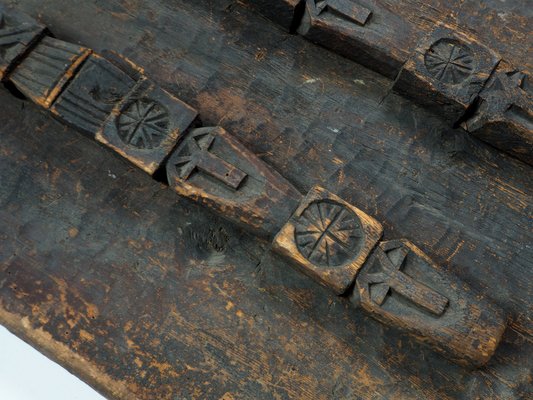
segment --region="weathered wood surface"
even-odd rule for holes
[[[228,220],[261,237],[271,240],[282,227],[296,208],[302,196],[294,187],[255,154],[246,148],[229,133],[220,127],[206,127],[191,130],[170,157],[166,165],[166,172],[169,186],[179,194],[203,205]]]
[[[492,145],[532,165],[533,121],[533,99],[528,92],[529,83],[513,83],[514,106],[503,119],[498,109],[507,106],[504,92],[493,92],[492,97],[504,104],[483,109],[483,89],[500,61],[511,66],[511,70],[529,77],[526,71],[529,66],[515,65],[512,57],[508,58],[497,51],[508,43],[524,43],[520,46],[531,64],[532,48],[530,31],[532,8],[528,1],[512,1],[504,9],[516,7],[522,11],[514,18],[505,11],[495,14],[483,4],[476,4],[475,9],[462,6],[468,3],[459,0],[450,2],[436,1],[414,8],[416,1],[374,0],[302,0],[296,3],[285,0],[242,0],[247,4],[288,31],[295,31],[311,41],[393,79],[393,90],[433,110],[453,126],[466,122],[463,126],[470,132]],[[294,21],[288,22],[276,12],[277,8],[292,9]],[[481,108],[486,117],[468,125],[469,119]],[[497,19],[514,25],[507,30],[499,28],[493,23]],[[525,28],[525,36],[513,28],[517,25]],[[502,36],[501,43],[494,43],[494,37]],[[457,17],[466,15],[474,17],[466,20]],[[501,135],[495,133],[504,130]]]
[[[531,382],[531,203],[531,168],[458,131],[450,131],[440,120],[394,94],[388,94],[386,79],[300,39],[287,34],[231,1],[84,2],[75,6],[65,1],[9,1],[31,15],[38,15],[61,38],[100,50],[109,48],[129,56],[162,86],[200,111],[204,124],[221,125],[290,180],[302,193],[318,182],[385,223],[386,239],[408,237],[441,266],[505,309],[510,317],[510,327],[489,366],[473,371],[456,366],[395,331],[386,328],[289,268],[284,262],[267,252],[267,247],[174,194],[96,144],[38,112],[36,107],[0,91],[0,182],[0,319],[4,324],[110,396],[122,398],[441,398],[526,398]],[[513,13],[512,5],[486,2],[491,13]],[[515,52],[518,63],[527,63],[526,54]],[[406,8],[421,9],[417,2],[406,2]]]
[[[481,367],[492,357],[502,338],[507,321],[500,310],[453,276],[449,276],[417,247],[407,241],[391,241],[379,243],[383,233],[382,225],[366,213],[318,185],[312,188],[305,198],[291,184],[221,127],[190,128],[198,112],[146,79],[141,68],[114,52],[110,61],[87,49],[46,36],[32,47],[16,65],[6,67],[10,72],[3,80],[39,105],[51,111],[70,126],[84,133],[95,134],[96,139],[147,172],[160,177],[165,174],[172,189],[182,196],[206,206],[221,217],[233,222],[252,233],[271,238],[277,234],[271,248],[304,273],[340,295],[350,295],[353,304],[360,305],[381,321],[411,333],[414,338],[462,365]],[[448,39],[438,40],[444,48],[444,57],[435,49],[435,58],[440,62],[451,57],[461,45]],[[327,3],[332,12],[352,12],[345,0]],[[441,67],[439,77],[456,79],[464,77]],[[355,9],[357,15],[364,20],[368,15]],[[4,6],[3,19],[12,14]],[[460,55],[465,63],[474,60]],[[357,291],[352,285],[357,279]]]

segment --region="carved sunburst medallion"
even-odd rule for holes
[[[470,48],[456,40],[450,39],[440,39],[432,45],[425,55],[425,65],[429,73],[434,76],[437,80],[450,84],[458,84],[464,81],[474,72],[475,64],[474,56]]]
[[[117,123],[119,137],[127,144],[140,149],[151,149],[159,147],[163,139],[166,137],[170,123],[167,110],[159,103],[150,99],[142,98],[134,101],[127,106],[118,118]]]
[[[337,267],[345,264],[353,259],[358,254],[364,239],[364,235],[359,218],[355,213],[339,203],[328,200],[312,202],[304,211],[295,226],[295,241],[299,251],[304,257],[317,266]]]

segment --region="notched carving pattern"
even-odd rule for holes
[[[359,218],[351,211],[342,205],[331,201],[317,201],[309,205],[302,214],[295,226],[295,241],[299,250],[304,257],[316,265],[333,267],[342,265],[354,258],[358,252],[364,237]]]
[[[325,189],[317,186],[310,190],[292,216],[274,238],[273,250],[291,260],[295,267],[315,280],[332,289],[338,294],[344,294],[352,284],[363,265],[382,235],[383,228],[377,221],[362,211]]]
[[[196,171],[200,171],[207,174],[220,181],[231,188],[237,190],[247,176],[247,174],[226,161],[210,152],[210,150],[216,139],[216,137],[207,129],[199,129],[192,132],[190,136],[178,151],[177,157],[173,159],[173,164],[177,170],[180,178],[186,181]]]
[[[466,45],[461,43],[457,40],[444,38],[437,41],[429,48],[425,55],[425,65],[429,73],[433,75],[436,79],[449,84],[457,84],[463,82],[473,73],[475,66],[475,61],[473,53]]]
[[[434,290],[412,278],[402,271],[405,262],[411,250],[402,244],[400,241],[382,243],[375,251],[373,261],[368,269],[362,271],[358,281],[369,288],[371,300],[381,307],[392,290],[399,294],[413,303],[427,311],[437,316],[442,315],[446,308],[449,302],[448,298],[440,294]]]
[[[147,98],[142,98],[134,101],[125,107],[123,111],[117,119],[117,128],[119,136],[125,143],[140,149],[152,149],[159,146],[168,133],[169,123],[169,117],[168,112],[164,106],[158,102]]]

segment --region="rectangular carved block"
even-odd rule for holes
[[[429,257],[409,241],[403,240],[395,240],[380,243],[359,273],[352,299],[355,304],[359,305],[377,319],[387,324],[403,329],[418,338],[422,338],[446,356],[462,364],[484,365],[493,354],[500,340],[505,327],[505,322],[500,311],[488,301],[482,299],[474,293],[464,284],[451,275],[439,270]]]
[[[245,0],[249,3],[261,14],[267,18],[279,24],[287,30],[290,30],[292,25],[296,10],[301,0]]]
[[[167,162],[167,174],[169,185],[179,194],[204,205],[226,218],[260,235],[270,238],[282,227],[298,204],[302,196],[294,187],[223,129],[219,127],[195,129],[188,133]]]
[[[136,81],[113,64],[100,56],[91,54],[54,103],[51,110],[54,114],[70,125],[87,133],[94,136],[102,127],[116,105],[128,95],[135,86]]]
[[[50,106],[79,67],[89,55],[91,51],[85,48],[49,37],[45,37],[38,44],[12,73],[10,79],[21,92],[36,103],[46,108]]]
[[[412,56],[404,65],[394,85],[394,90],[399,93],[415,100],[420,104],[432,109],[454,122],[458,121],[473,102],[484,86],[500,59],[497,55],[474,39],[449,28],[442,26],[435,30],[432,34],[421,42]]]
[[[38,41],[44,35],[45,27],[33,19],[26,15],[7,8],[0,3],[0,81],[4,80],[7,75],[10,71],[24,56],[31,46]]]
[[[305,12],[297,32],[310,40],[343,56],[379,72],[387,77],[394,78],[398,73],[414,47],[418,35],[414,30],[412,26],[383,5],[373,4],[372,8],[367,7],[358,1],[346,0],[307,0],[305,6]]]
[[[533,166],[533,90],[530,76],[519,71],[507,63],[502,61],[482,92],[479,97],[473,115],[462,124],[464,128],[481,139],[509,153]]]
[[[117,106],[103,128],[96,133],[96,140],[110,147],[148,173],[153,174],[161,165],[175,146],[180,136],[189,126],[197,116],[197,112],[189,106],[152,83],[144,79],[129,96]]]
[[[382,226],[374,219],[362,211],[322,188],[316,187],[311,190],[290,219],[275,238],[273,245],[274,250],[291,260],[299,270],[326,286],[331,288],[338,294],[344,293],[350,286],[372,250],[381,237],[383,230]]]

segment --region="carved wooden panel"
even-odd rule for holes
[[[18,12],[0,4],[0,80],[1,82],[4,78],[17,63],[22,58],[32,45],[40,39],[44,33],[45,27],[26,15]]]
[[[358,275],[352,301],[371,313],[376,319],[402,328],[418,337],[425,337],[429,343],[458,362],[479,365],[486,363],[498,345],[505,327],[504,319],[500,311],[489,302],[479,300],[469,287],[441,269],[425,254],[417,247],[407,240],[395,240],[381,243],[374,251]]]
[[[289,218],[302,196],[293,186],[220,127],[194,129],[189,132],[169,159],[166,167],[169,184],[177,193],[207,206],[225,217],[258,234],[272,238]]]
[[[135,90],[118,105],[102,130],[97,131],[96,139],[110,147],[148,173],[153,174],[168,156],[175,146],[179,138],[185,131],[197,116],[197,112],[189,106],[144,78]]]
[[[14,71],[9,78],[23,94],[38,104],[48,109],[66,85],[72,78],[76,71],[89,55],[91,51],[84,47],[69,43],[50,37],[45,37],[38,44]]]
[[[459,33],[455,30],[442,25],[421,42],[410,59],[405,63],[394,85],[394,90],[415,100],[419,103],[433,109],[453,122],[458,121],[465,113],[467,109],[474,101],[500,60],[498,55],[472,38]]]
[[[371,389],[385,398],[427,398],[427,393],[451,397],[465,387],[470,394],[481,376],[508,372],[500,355],[494,359],[500,370],[491,365],[463,385],[465,372],[453,372],[453,380],[440,371],[455,368],[357,314],[351,315],[340,299],[327,299],[317,288],[289,274],[286,263],[279,262],[279,271],[267,271],[255,260],[236,273],[240,257],[256,244],[234,247],[223,265],[220,249],[227,237],[210,224],[223,222],[202,213],[182,201],[176,207],[176,199],[152,182],[153,191],[140,200],[138,188],[150,186],[149,180],[135,182],[134,174],[121,173],[120,187],[102,181],[101,164],[128,169],[96,154],[80,176],[80,154],[89,156],[94,148],[66,142],[53,125],[46,136],[19,134],[37,127],[46,133],[46,121],[12,106],[6,124],[2,195],[5,206],[2,237],[7,275],[1,287],[3,295],[2,319],[18,327],[23,314],[23,330],[55,345],[63,343],[97,366],[126,386],[124,397],[160,398],[181,397],[224,398],[219,385],[196,384],[238,358],[245,361],[238,374],[251,368],[243,397],[256,398],[258,366],[280,365],[277,355],[271,356],[273,334],[313,345],[291,349],[303,368],[318,360],[308,374],[321,381],[312,390],[292,390],[292,373],[278,397],[311,398],[365,396]],[[224,120],[242,140],[274,161],[283,174],[303,187],[322,181],[364,204],[388,223],[410,232],[449,269],[440,269],[408,242],[382,243],[372,252],[376,264],[360,267],[357,281],[365,285],[370,298],[360,300],[378,319],[407,331],[462,362],[480,364],[487,361],[500,339],[505,324],[496,309],[453,277],[457,273],[474,273],[481,286],[491,281],[478,270],[502,264],[505,274],[496,266],[490,272],[507,279],[510,259],[518,282],[528,266],[526,236],[527,201],[520,167],[502,164],[499,156],[487,148],[488,160],[476,160],[465,153],[459,162],[437,146],[433,133],[444,128],[436,119],[391,95],[386,108],[375,100],[385,81],[352,64],[336,59],[342,68],[327,65],[329,56],[298,41],[271,40],[280,47],[268,47],[272,59],[258,63],[255,42],[247,36],[257,28],[232,38],[232,25],[246,25],[250,15],[239,16],[234,2],[222,14],[220,65],[207,56],[201,60],[217,71],[205,84],[205,70],[183,67],[174,76],[168,65],[151,66],[176,80],[203,111],[205,120]],[[203,128],[182,134],[173,164],[174,189],[255,233],[272,235],[297,205],[300,195],[288,182],[221,128]],[[365,247],[365,220],[355,209],[331,195],[308,204],[294,224],[294,251],[287,255],[290,262],[298,255],[308,263],[322,269],[346,267]],[[175,112],[145,93],[144,79],[118,68],[135,82],[132,91],[116,97],[94,89],[95,97],[114,104],[106,119],[118,144],[116,150],[143,167],[144,157],[135,161],[132,151],[151,152],[162,144]],[[167,28],[200,26],[190,52],[207,49],[210,55],[216,36],[210,25],[219,2],[205,1],[207,24],[167,24]],[[375,8],[369,20],[362,9],[346,7],[348,3],[331,1],[322,12],[358,26],[380,20]],[[323,84],[322,93],[305,94],[299,81],[306,71],[291,58],[295,53],[310,60]],[[460,72],[441,66],[442,57],[427,57],[428,71],[436,79],[462,79],[472,62],[456,63]],[[435,368],[425,376],[432,382],[434,370],[447,378],[448,391],[411,384],[419,375],[401,375],[415,367],[423,374],[429,361]],[[177,39],[157,37],[158,44],[134,54],[148,65],[154,60],[164,60]],[[351,387],[338,380],[324,390],[323,360],[344,353],[348,362],[334,360]],[[194,243],[198,233],[180,229],[200,220],[207,230],[203,242],[215,240],[208,258],[196,257]],[[288,67],[276,82],[284,94],[274,94],[272,79],[262,82],[264,71]],[[60,205],[38,203],[57,190],[71,200]],[[367,79],[362,92],[344,74],[352,68]],[[237,107],[235,98],[245,97],[252,107],[226,119],[227,111]],[[358,382],[377,366],[380,374],[369,390]],[[266,398],[282,386],[269,378],[261,383]],[[245,96],[221,94],[221,81],[231,89],[249,88]],[[146,39],[134,25],[120,25],[145,46]],[[113,13],[101,13],[104,2],[92,10],[103,18],[117,18]],[[18,196],[26,196],[33,206],[28,215]],[[194,66],[199,53],[180,52]],[[125,211],[123,198],[143,204]],[[508,292],[516,304],[524,304],[520,294]],[[58,308],[50,306],[49,294],[61,300]],[[190,2],[191,15],[197,16],[199,2]],[[270,139],[256,143],[255,129]],[[302,101],[314,112],[300,113]],[[263,179],[269,184],[252,186],[250,181]],[[487,209],[499,199],[497,214]],[[208,369],[200,371],[188,367],[199,363]],[[71,216],[83,204],[78,222]],[[242,236],[225,225],[233,239]],[[250,213],[269,229],[255,225]],[[141,2],[138,13],[153,5]],[[33,174],[17,180],[26,168]],[[60,206],[74,204],[66,215]],[[399,376],[408,380],[402,392]],[[258,243],[257,260],[265,254]],[[87,201],[98,217],[91,218]],[[86,172],[94,171],[95,179],[87,179]],[[71,320],[72,310],[83,318]],[[235,297],[243,300],[236,312]],[[31,142],[31,157],[24,156]],[[10,130],[26,122],[27,128]],[[256,93],[263,98],[261,111]],[[55,258],[66,259],[66,268]],[[472,168],[468,160],[482,164]],[[286,340],[278,348],[288,350]],[[286,107],[288,117],[278,111]],[[205,364],[205,353],[213,357]],[[35,209],[47,209],[35,216]]]
[[[314,187],[302,202],[289,221],[276,236],[273,243],[273,249],[289,259],[302,272],[332,289],[338,294],[342,294],[349,288],[372,249],[381,237],[383,230],[382,226],[375,220],[364,212],[344,201],[337,196],[319,187]]]

